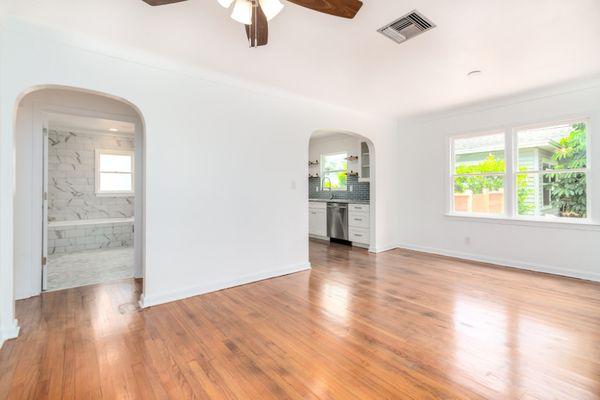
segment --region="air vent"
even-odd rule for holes
[[[377,31],[398,43],[401,43],[433,28],[437,26],[417,11],[415,10],[386,25]]]

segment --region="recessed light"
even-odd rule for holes
[[[480,70],[474,70],[469,72],[468,72],[466,76],[469,77],[476,77],[481,75],[482,73],[482,71]]]
[[[116,128],[109,128],[109,131],[114,132],[118,132],[118,129]]]

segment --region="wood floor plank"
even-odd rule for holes
[[[600,284],[398,249],[374,255],[362,249],[310,242],[311,270],[140,310],[133,308],[141,290],[140,280],[127,280],[48,293],[17,302],[17,315],[22,329],[20,338],[6,342],[0,353],[0,399],[429,399],[600,399]]]

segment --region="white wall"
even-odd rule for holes
[[[110,47],[83,49],[50,31],[14,22],[6,23],[1,37],[0,104],[0,191],[0,277],[2,305],[0,321],[6,327],[12,325],[13,263],[12,241],[14,178],[13,152],[14,146],[13,125],[14,105],[24,91],[37,85],[53,84],[84,88],[111,94],[128,100],[140,109],[145,123],[146,187],[145,305],[150,305],[235,284],[306,268],[308,264],[307,146],[310,134],[319,129],[336,129],[359,133],[371,139],[377,150],[377,172],[386,167],[394,167],[395,122],[354,112],[233,81],[219,80],[188,68],[151,67],[152,58],[145,57],[134,62],[106,55]],[[378,174],[376,236],[378,248],[390,247],[397,242],[390,204],[394,202],[393,174]],[[266,190],[255,190],[255,176],[270,187]]]
[[[67,109],[84,113],[103,113],[134,120],[140,125],[136,111],[125,103],[104,97],[75,91],[45,89],[28,94],[20,101],[15,129],[15,170],[14,237],[15,295],[18,300],[39,294],[41,278],[40,262],[41,252],[41,224],[42,218],[40,206],[42,191],[42,143],[41,126],[43,117],[42,109],[49,108]],[[136,244],[136,252],[139,258],[141,247]],[[142,155],[138,150],[138,156]],[[137,204],[139,210],[141,204]]]
[[[571,86],[560,88],[466,108],[445,114],[429,116],[400,124],[401,146],[401,160],[400,173],[394,184],[399,185],[399,197],[398,234],[400,246],[530,269],[595,280],[600,280],[600,230],[598,226],[593,227],[540,223],[518,223],[503,221],[480,221],[464,218],[455,218],[446,216],[447,183],[448,137],[455,134],[483,131],[502,127],[555,120],[571,116],[587,116],[591,117],[590,130],[592,142],[592,173],[588,178],[592,195],[591,216],[594,222],[600,223],[600,84],[595,80]],[[465,237],[470,237],[470,244],[465,243]]]

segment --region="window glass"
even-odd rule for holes
[[[495,176],[477,175],[479,176],[457,177],[454,178],[454,190],[453,197],[454,211],[457,212],[481,214],[502,214],[504,211],[504,176]]]
[[[588,163],[587,140],[587,125],[583,122],[566,124],[554,124],[542,127],[518,130],[516,135],[518,151],[516,176],[517,196],[517,214],[523,216],[570,218],[587,218],[587,176],[586,171]]]
[[[322,170],[321,174],[322,178],[322,184],[324,189],[341,190],[347,190],[347,153],[338,153],[340,154],[324,155],[322,157]]]
[[[96,158],[97,162],[96,169],[96,189],[99,194],[124,193],[131,193],[134,191],[133,186],[133,152],[118,151],[110,150],[96,150]]]
[[[100,183],[99,188],[101,192],[129,191],[132,191],[132,179],[130,174],[114,173],[108,173],[100,172]]]
[[[454,165],[456,174],[500,172],[505,172],[505,138],[503,133],[495,134],[455,139],[453,143],[454,155]]]
[[[453,186],[453,212],[481,214],[503,214],[505,207],[505,196],[504,192],[506,164],[505,159],[505,138],[503,133],[492,134],[453,139],[453,153],[452,158],[454,163]]]
[[[124,172],[131,173],[131,164],[132,159],[131,155],[105,154],[101,153],[99,161],[100,165],[100,171],[105,172]]]
[[[518,157],[517,162],[519,172],[553,169],[579,169],[587,167],[587,128],[584,122],[569,124],[560,124],[537,128],[517,130]]]

